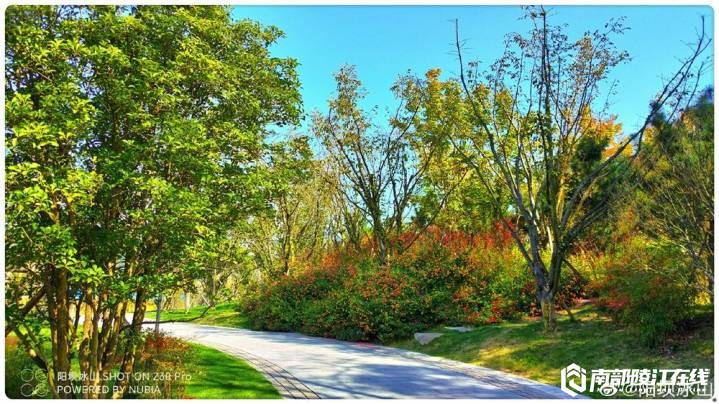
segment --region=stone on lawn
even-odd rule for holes
[[[423,333],[415,333],[414,336],[415,340],[422,345],[425,345],[442,335],[444,335],[442,333],[432,332],[427,332]]]

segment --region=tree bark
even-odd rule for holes
[[[128,345],[126,348],[120,368],[120,372],[128,375],[132,372],[137,356],[138,338],[144,318],[145,312],[145,291],[138,291],[135,303],[135,308],[132,323],[128,332],[133,334],[127,341]],[[112,399],[118,399],[123,397],[130,382],[130,378],[126,377],[117,382],[118,389],[112,395]]]
[[[556,330],[556,315],[554,298],[554,294],[549,291],[543,289],[539,291],[539,300],[542,313],[542,318],[544,325],[545,331],[552,332]]]
[[[156,316],[155,329],[155,333],[156,337],[159,335],[160,331],[161,309],[162,311],[162,295],[160,294],[156,300]]]
[[[53,397],[64,399],[73,398],[69,379],[70,365],[69,313],[68,298],[68,270],[65,268],[59,268],[52,266],[50,269],[50,275],[52,288],[48,294],[48,303],[51,308],[51,320],[55,323],[55,327],[51,327],[51,347],[54,359],[52,368],[48,372],[48,380],[52,391]]]

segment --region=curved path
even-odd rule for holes
[[[285,398],[571,398],[558,388],[490,369],[394,348],[383,347],[371,344],[346,342],[294,333],[268,332],[184,323],[167,323],[161,325],[162,330],[174,336],[203,344],[243,358],[265,375]]]

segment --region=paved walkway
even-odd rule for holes
[[[204,344],[245,359],[266,376],[285,398],[567,398],[571,398],[558,388],[489,369],[403,350],[364,343],[345,342],[293,333],[267,332],[183,323],[161,324],[162,330],[174,336]]]

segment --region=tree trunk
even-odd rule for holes
[[[160,331],[161,309],[162,311],[162,295],[159,295],[157,299],[156,300],[156,316],[155,331],[155,335],[158,336]]]
[[[86,300],[84,314],[83,333],[83,337],[78,350],[78,354],[81,374],[86,375],[92,375],[94,360],[97,356],[97,349],[93,349],[92,343],[95,332],[94,321],[94,311],[95,305],[91,304],[93,291],[91,288],[86,291]],[[93,380],[89,377],[82,381],[82,385],[87,388],[93,384]],[[88,390],[82,394],[82,398],[87,399],[97,397],[91,397],[89,387]]]
[[[388,242],[385,230],[380,216],[378,214],[373,217],[373,234],[377,249],[379,262],[383,265],[386,264],[388,255]]]
[[[62,399],[73,398],[73,394],[71,390],[71,384],[69,380],[70,364],[70,325],[68,299],[68,272],[66,268],[57,268],[53,266],[50,268],[51,272],[50,276],[53,287],[48,294],[48,302],[51,308],[51,320],[55,323],[53,328],[51,325],[51,346],[54,359],[52,368],[48,370],[48,379],[52,391],[53,397]]]
[[[128,340],[128,345],[125,350],[120,368],[120,372],[126,374],[131,374],[134,369],[135,362],[137,357],[139,340],[136,338],[141,332],[145,311],[145,292],[141,290],[137,292],[132,323],[128,332],[133,334]],[[130,383],[130,378],[123,378],[116,383],[117,390],[113,392],[112,397],[114,399],[123,398]]]
[[[290,264],[293,260],[293,256],[294,252],[293,243],[291,237],[288,232],[286,236],[284,256],[283,259],[284,263],[283,268],[285,276],[290,276],[291,273]]]
[[[541,289],[538,293],[539,300],[542,313],[542,317],[545,329],[545,331],[551,332],[556,329],[556,315],[554,298],[554,294],[549,291]]]
[[[382,265],[386,264],[387,260],[387,247],[383,238],[379,237],[377,238],[378,250],[378,256],[379,260]]]
[[[211,290],[211,294],[209,297],[209,305],[213,307],[215,306],[216,286],[216,268],[212,269]]]

